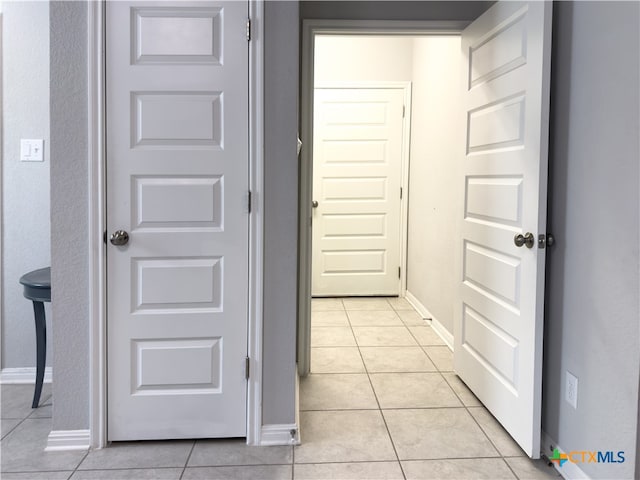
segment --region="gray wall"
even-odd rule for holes
[[[53,334],[54,394],[53,430],[85,429],[89,427],[89,322],[88,253],[90,240],[88,236],[87,91],[86,21],[87,7],[84,2],[50,2],[51,49],[50,64],[51,86],[51,237]]]
[[[263,424],[286,424],[295,422],[295,406],[297,290],[297,254],[298,180],[297,139],[299,30],[298,25],[298,3],[291,1],[267,1],[265,5],[265,171],[264,199],[265,203],[264,287]]]
[[[2,290],[2,368],[35,367],[35,344],[33,305],[23,297],[23,290],[18,281],[23,273],[50,265],[49,176],[49,7],[46,2],[30,2],[6,1],[2,3],[3,21],[2,57],[3,69],[2,87],[3,91],[2,180],[2,277],[0,282]],[[45,140],[44,162],[20,162],[20,142],[21,138],[40,138]],[[49,331],[51,331],[50,304],[45,304]]]
[[[488,1],[365,1],[304,1],[300,2],[301,19],[347,19],[370,20],[473,20],[486,10],[494,1]]]
[[[565,450],[601,449],[626,452],[626,462],[617,465],[583,464],[579,466],[592,478],[633,478],[635,464],[640,346],[639,341],[639,144],[639,6],[638,2],[558,2],[555,9],[550,170],[549,230],[555,234],[559,243],[548,251],[543,419],[543,429]],[[571,371],[579,380],[577,411],[564,401],[565,370]]]

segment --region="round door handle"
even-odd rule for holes
[[[530,249],[534,246],[535,241],[534,236],[531,232],[527,232],[525,235],[519,234],[515,235],[514,240],[514,244],[518,247],[522,247],[523,245]]]
[[[318,205],[318,201],[314,200],[313,202],[312,200],[312,208],[317,208],[319,204]]]
[[[117,231],[113,233],[110,237],[110,241],[113,245],[118,246],[122,246],[128,243],[129,239],[129,235],[126,231],[122,230],[117,230]]]

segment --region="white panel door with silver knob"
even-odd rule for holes
[[[461,212],[461,242],[459,246],[459,275],[454,324],[454,369],[529,456],[537,458],[540,454],[542,349],[545,249],[538,246],[538,234],[545,234],[551,34],[551,2],[498,2],[462,33],[464,85],[464,119],[467,129],[463,167],[460,183],[464,206]]]
[[[401,88],[315,88],[314,93],[313,181],[312,296],[398,295],[400,290],[401,240],[401,191],[405,90]]]
[[[248,255],[249,218],[246,201],[248,186],[248,47],[245,28],[248,10],[247,2],[137,2],[111,1],[106,4],[107,228],[114,241],[107,246],[108,308],[108,440],[128,440],[246,436],[246,385],[245,360],[247,355]],[[114,232],[127,231],[128,240]]]

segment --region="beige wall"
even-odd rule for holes
[[[456,169],[462,150],[461,145],[462,119],[459,114],[460,36],[428,36],[414,39],[413,48],[413,72],[410,175],[409,198],[407,289],[449,332],[453,334],[453,310],[455,231],[460,191],[456,186]]]
[[[410,81],[412,74],[412,53],[413,41],[411,37],[391,36],[384,37],[364,36],[318,36],[315,43],[314,74],[316,84],[320,82],[341,81]]]

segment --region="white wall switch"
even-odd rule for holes
[[[44,139],[21,139],[20,150],[20,161],[39,162],[44,161]]]
[[[577,409],[578,385],[578,379],[572,374],[568,371],[566,371],[565,400],[575,409]]]

